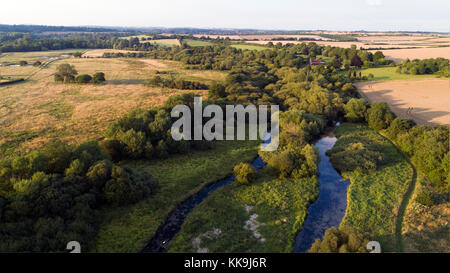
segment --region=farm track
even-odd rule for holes
[[[396,244],[397,252],[404,252],[404,247],[403,242],[402,231],[405,214],[416,187],[417,177],[417,172],[415,167],[412,163],[409,157],[405,154],[397,147],[397,148],[408,162],[412,169],[413,173],[411,180],[405,193],[403,196],[396,218],[395,228],[395,232]],[[392,141],[390,142],[395,145]]]

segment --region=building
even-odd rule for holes
[[[310,58],[310,65],[322,65],[327,63],[325,62],[320,59],[314,59]]]

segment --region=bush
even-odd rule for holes
[[[250,164],[246,163],[240,163],[233,168],[233,170],[236,180],[237,183],[242,184],[247,184],[253,181],[256,177],[256,172],[254,168]]]
[[[106,75],[102,72],[98,72],[94,74],[92,78],[92,83],[96,83],[96,84],[105,82],[106,81],[105,76]]]
[[[417,195],[415,200],[419,203],[426,206],[431,206],[435,204],[432,193],[428,191],[425,191],[421,190]]]
[[[78,83],[84,84],[86,83],[90,83],[92,81],[92,77],[90,75],[86,74],[81,74],[83,75],[80,75],[75,78],[75,82]]]
[[[333,227],[326,230],[325,234],[322,239],[316,239],[316,240],[308,251],[310,253],[364,253],[368,252],[366,248],[369,241],[354,229],[348,226],[345,226],[340,228]]]

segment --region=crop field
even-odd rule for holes
[[[450,58],[450,35],[442,34],[417,34],[403,35],[376,33],[360,33],[355,36],[358,40],[346,42],[329,39],[316,35],[254,35],[248,36],[244,35],[238,36],[248,43],[265,45],[269,42],[286,44],[291,43],[297,44],[303,42],[307,43],[310,41],[297,41],[285,40],[279,39],[284,37],[288,38],[312,38],[316,39],[315,43],[322,45],[349,48],[354,44],[358,49],[362,48],[369,49],[373,52],[381,50],[389,60],[400,61],[407,59],[419,59],[443,57],[444,58]],[[270,40],[273,38],[280,38],[275,41]],[[335,33],[341,35],[347,33]],[[333,34],[328,31],[327,34]]]
[[[0,151],[5,154],[11,154],[17,151],[24,152],[42,145],[52,139],[57,139],[75,144],[90,139],[101,139],[105,129],[109,122],[136,108],[149,108],[160,105],[171,95],[187,92],[193,92],[203,95],[205,91],[195,91],[150,87],[144,85],[145,80],[155,75],[157,71],[165,71],[183,79],[196,80],[207,84],[224,79],[226,73],[213,71],[192,71],[183,69],[181,64],[176,62],[159,60],[122,58],[118,59],[90,58],[72,58],[53,62],[46,68],[37,68],[28,66],[20,67],[0,67],[0,75],[19,76],[32,75],[26,82],[0,87]],[[56,71],[56,67],[62,63],[69,63],[75,66],[79,74],[92,74],[100,71],[105,73],[107,80],[105,84],[96,85],[90,84],[62,84],[54,82],[53,75]]]
[[[392,110],[397,116],[414,119],[418,124],[427,125],[434,125],[439,124],[450,125],[450,84],[448,79],[423,79],[421,80],[401,80],[381,82],[358,83],[357,86],[361,93],[370,101],[383,102],[387,102]],[[407,110],[412,107],[411,111]]]

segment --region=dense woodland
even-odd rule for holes
[[[94,34],[90,35],[70,35],[57,38],[32,38],[26,35],[2,38],[0,50],[4,52],[72,48],[105,48],[126,49],[144,52],[108,54],[104,57],[145,57],[179,61],[190,69],[224,70],[230,71],[225,81],[210,86],[207,101],[203,104],[279,104],[281,110],[280,119],[281,125],[280,150],[270,153],[260,153],[263,158],[280,179],[304,179],[316,176],[318,156],[310,142],[322,132],[326,125],[341,117],[350,121],[367,123],[373,130],[383,131],[409,155],[419,170],[429,177],[434,186],[431,202],[439,202],[448,191],[449,160],[448,127],[440,126],[434,128],[414,125],[411,121],[396,118],[384,103],[368,103],[359,97],[352,83],[356,79],[339,72],[343,69],[383,63],[384,56],[351,48],[347,49],[318,45],[314,43],[283,46],[279,43],[263,51],[235,49],[219,41],[213,46],[190,47],[183,43],[181,47],[167,47],[140,42],[136,39],[121,39],[112,35]],[[173,120],[169,114],[173,106],[183,104],[193,107],[194,95],[189,93],[170,97],[163,106],[150,109],[137,109],[111,123],[106,131],[104,140],[87,142],[75,147],[59,142],[50,143],[39,151],[10,158],[2,158],[0,165],[0,251],[64,251],[67,241],[77,240],[88,246],[94,244],[97,227],[95,216],[96,209],[133,203],[157,193],[158,183],[149,174],[136,172],[121,166],[120,161],[126,159],[163,160],[175,154],[189,153],[193,150],[214,149],[214,143],[206,141],[174,141],[169,133]],[[339,151],[333,151],[331,160],[340,169],[362,168],[362,171],[375,168],[383,158],[363,142]],[[150,84],[182,89],[194,89],[196,83],[172,81],[153,78]],[[360,251],[359,243],[352,239],[364,240],[357,235],[343,234],[340,250]],[[250,184],[255,177],[248,165],[240,165],[234,170],[242,184]],[[331,59],[327,65],[309,66],[309,58],[323,56]],[[62,82],[75,80],[73,70],[71,76],[62,75]],[[323,243],[317,242],[314,247],[321,250]],[[75,68],[65,66],[66,72]]]

